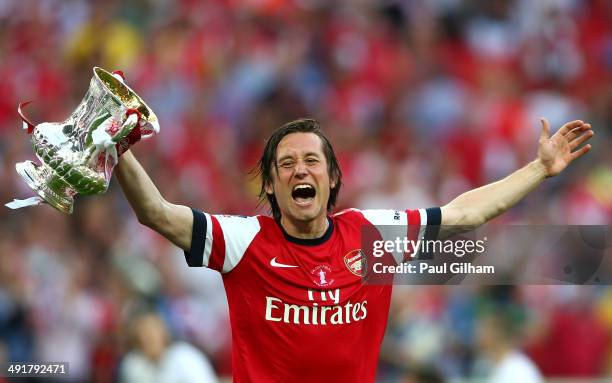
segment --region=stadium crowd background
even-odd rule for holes
[[[249,174],[270,132],[285,122],[305,115],[319,119],[338,152],[345,180],[338,207],[379,208],[425,207],[443,204],[464,191],[502,177],[535,157],[540,116],[548,116],[553,126],[578,118],[591,122],[597,133],[592,152],[558,177],[548,181],[495,223],[548,224],[609,224],[612,216],[612,161],[610,129],[612,125],[612,3],[604,0],[385,1],[263,0],[170,1],[3,0],[0,9],[0,202],[29,197],[32,193],[14,171],[14,163],[34,157],[15,110],[19,101],[35,100],[27,111],[35,122],[64,120],[84,96],[95,65],[124,71],[129,83],[161,117],[161,135],[135,146],[136,155],[167,199],[214,213],[252,214],[266,210],[256,205],[257,184]],[[220,376],[230,376],[230,338],[226,302],[219,275],[207,270],[186,268],[182,252],[137,222],[115,181],[106,195],[78,199],[73,216],[66,216],[46,206],[19,210],[0,209],[0,353],[4,359],[70,361],[73,381],[107,382],[115,380],[120,359],[130,347],[127,324],[131,315],[145,305],[162,315],[175,339],[187,340],[206,354]],[[493,304],[513,312],[525,326],[514,337],[547,377],[612,377],[612,287],[528,286],[490,288],[473,286],[402,286],[395,290],[388,333],[381,353],[380,382],[396,382],[408,366],[434,366],[447,378],[477,377],[482,358],[477,335],[480,308]]]

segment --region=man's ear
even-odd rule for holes
[[[271,183],[267,183],[264,188],[265,192],[269,195],[273,195],[274,193],[273,187],[269,184]]]

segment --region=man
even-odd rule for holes
[[[129,328],[133,341],[133,348],[123,359],[119,369],[119,381],[123,383],[177,383],[184,382],[217,383],[218,381],[206,356],[190,344],[179,341],[172,341],[166,324],[162,318],[153,312],[142,312],[135,315],[131,320]]]
[[[275,132],[268,141],[259,163],[263,193],[270,203],[273,217],[258,216],[250,217],[211,215],[166,201],[130,152],[126,153],[115,170],[125,194],[141,223],[154,229],[185,251],[189,266],[205,266],[221,272],[228,299],[233,341],[233,373],[235,382],[372,382],[375,378],[377,359],[387,320],[392,285],[363,285],[359,270],[352,267],[361,247],[360,234],[362,225],[401,224],[417,228],[420,235],[426,235],[428,229],[440,224],[465,229],[477,227],[508,209],[544,180],[561,172],[567,165],[587,152],[591,146],[578,147],[592,136],[591,126],[580,121],[569,122],[549,139],[549,124],[544,119],[536,160],[502,180],[466,193],[440,208],[399,211],[351,209],[329,216],[337,199],[341,184],[341,172],[331,145],[315,120],[305,119],[288,123]],[[441,236],[451,235],[450,230],[442,229]]]
[[[494,304],[484,309],[479,315],[477,330],[477,345],[483,359],[483,365],[488,367],[488,371],[483,371],[486,378],[486,383],[511,383],[515,382],[530,383],[543,383],[544,379],[534,362],[526,355],[520,351],[517,339],[521,338],[522,326],[520,318],[520,308],[507,304]]]

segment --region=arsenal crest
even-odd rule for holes
[[[344,261],[345,265],[350,272],[359,277],[363,277],[363,271],[365,270],[365,266],[366,258],[361,249],[355,249],[350,252],[344,256]]]

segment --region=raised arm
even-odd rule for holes
[[[471,230],[498,216],[513,206],[548,177],[555,176],[565,169],[569,164],[589,151],[591,147],[589,143],[580,149],[576,149],[594,135],[590,125],[578,120],[566,123],[553,136],[549,138],[549,124],[546,119],[542,119],[542,130],[538,147],[537,158],[532,162],[501,180],[464,193],[456,198],[448,204],[441,208],[442,214],[440,237],[444,238],[450,235]]]
[[[191,245],[193,218],[191,209],[185,206],[172,204],[164,199],[148,175],[129,149],[120,158],[114,172],[129,203],[136,214],[139,222],[153,229],[184,250],[189,251]]]

